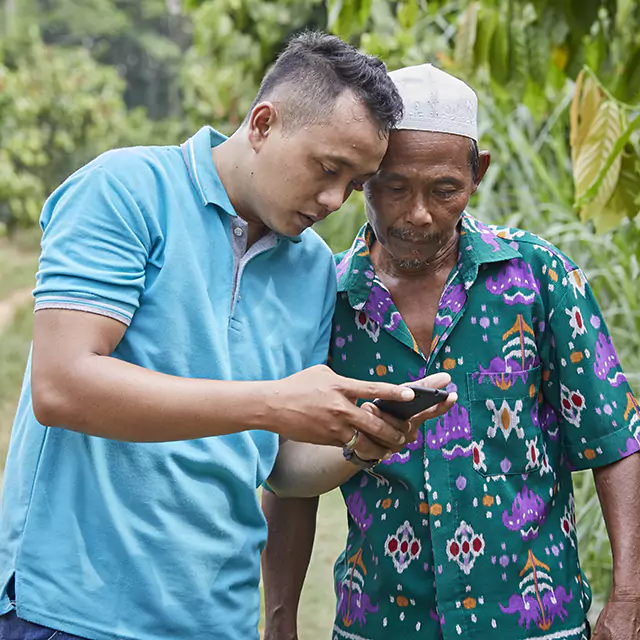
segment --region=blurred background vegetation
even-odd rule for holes
[[[290,36],[308,26],[336,33],[364,51],[382,56],[390,69],[429,61],[467,80],[480,95],[481,147],[492,151],[492,167],[469,208],[485,222],[518,226],[541,234],[567,252],[587,273],[608,321],[622,361],[632,385],[640,388],[640,217],[640,6],[637,0],[433,0],[0,0],[0,456],[4,454],[32,331],[28,292],[36,265],[38,237],[37,220],[44,199],[67,175],[97,154],[111,147],[138,144],[175,144],[207,122],[228,135],[242,121],[262,77]],[[332,617],[331,562],[343,543],[344,517],[338,497],[326,498],[314,562],[303,600],[304,639],[328,637]],[[582,557],[596,596],[597,611],[611,586],[611,560],[590,474],[576,475],[576,497]],[[363,220],[361,201],[356,196],[318,229],[335,251],[347,247]]]

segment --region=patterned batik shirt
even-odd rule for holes
[[[372,266],[369,249],[374,235],[365,225],[349,250],[337,257],[339,286],[332,341],[331,364],[337,373],[354,378],[402,383],[446,370],[460,401],[445,416],[424,423],[416,441],[369,472],[360,472],[342,487],[348,511],[349,532],[345,551],[335,566],[337,608],[332,640],[491,639],[579,640],[588,637],[586,614],[591,602],[590,588],[578,561],[571,471],[609,464],[639,450],[640,422],[638,403],[626,381],[600,311],[582,272],[550,243],[522,230],[488,227],[465,213],[461,222],[459,258],[439,302],[430,354],[423,354]]]

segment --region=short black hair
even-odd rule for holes
[[[388,133],[402,117],[403,103],[394,83],[388,75],[385,64],[377,57],[363,54],[339,38],[322,32],[308,30],[294,37],[278,58],[273,67],[264,78],[249,113],[258,103],[271,97],[279,90],[286,91],[282,127],[291,129],[306,125],[328,122],[338,97],[347,90],[352,91],[355,97],[365,105],[382,132]]]
[[[479,178],[480,166],[479,151],[477,142],[473,139],[470,139],[470,143],[469,160],[473,182],[476,184]]]

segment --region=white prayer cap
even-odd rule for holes
[[[396,125],[396,129],[403,129],[446,133],[464,136],[477,141],[478,137],[477,126],[478,101],[475,92],[461,80],[429,64],[423,64],[403,68],[393,71],[389,74],[397,87],[404,104],[404,115],[401,121]]]

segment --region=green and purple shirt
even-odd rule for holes
[[[332,640],[495,638],[552,640],[588,638],[586,615],[591,602],[590,588],[578,562],[571,471],[609,464],[640,449],[640,417],[638,403],[626,381],[600,311],[582,272],[550,243],[522,230],[488,227],[465,213],[461,222],[459,259],[439,302],[430,354],[422,353],[381,281],[377,278],[368,252],[375,236],[368,225],[363,228],[348,251],[338,257],[338,298],[331,345],[332,368],[343,376],[400,383],[445,370],[453,377],[449,390],[459,392],[459,403],[443,417],[424,423],[416,441],[369,472],[360,472],[341,488],[348,508],[349,532],[345,551],[335,566],[337,610]]]

